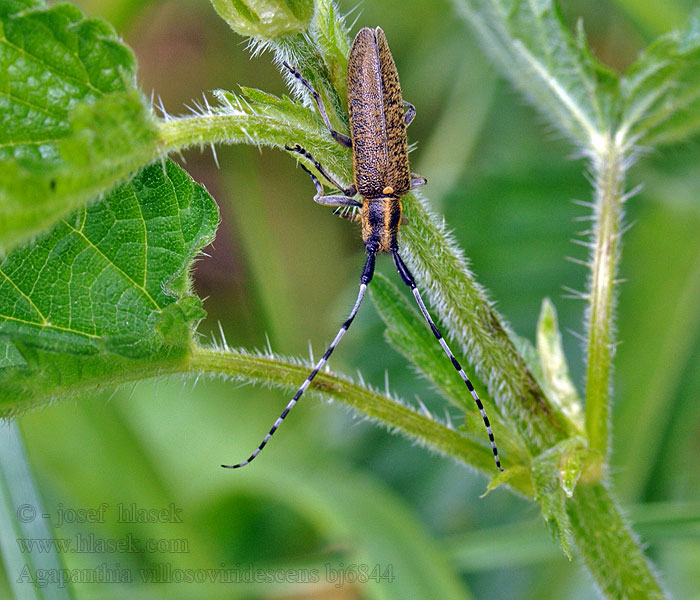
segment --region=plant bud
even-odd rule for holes
[[[215,9],[234,31],[243,36],[264,39],[272,39],[289,34],[300,33],[306,30],[312,18],[314,10],[314,0],[211,0]]]

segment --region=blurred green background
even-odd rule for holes
[[[353,415],[343,407],[305,398],[252,468],[230,473],[217,465],[245,459],[288,401],[287,394],[217,381],[163,380],[47,407],[19,419],[47,512],[109,505],[103,523],[67,523],[54,530],[56,537],[165,539],[161,551],[65,553],[67,568],[121,567],[135,574],[133,583],[74,585],[77,598],[454,598],[585,599],[597,596],[581,565],[569,563],[550,538],[535,506],[500,489],[481,500],[486,479]],[[357,26],[381,25],[387,34],[401,77],[404,95],[419,111],[410,131],[412,169],[429,178],[426,194],[465,249],[479,280],[518,334],[533,339],[541,300],[548,295],[557,307],[574,381],[583,386],[583,302],[567,298],[564,287],[583,290],[587,271],[567,258],[586,259],[586,250],[570,242],[588,227],[588,209],[574,203],[592,199],[584,161],[495,71],[445,0],[380,0],[359,5]],[[618,312],[612,475],[618,495],[674,598],[700,598],[700,267],[700,149],[696,141],[642,155],[630,174],[629,187],[645,186],[628,202]],[[218,169],[209,150],[187,152],[180,158],[194,178],[206,185],[221,207],[222,223],[215,243],[197,263],[193,278],[210,316],[201,328],[204,343],[219,336],[219,322],[231,347],[265,348],[291,356],[321,355],[352,303],[364,258],[358,228],[312,202],[313,186],[292,158],[278,151],[237,146],[217,148]],[[184,114],[184,104],[211,89],[243,85],[286,94],[282,79],[265,55],[251,60],[245,45],[204,1],[79,0],[85,13],[109,20],[137,54],[141,89],[161,98],[169,114]],[[561,3],[570,27],[581,17],[593,49],[602,61],[621,70],[657,35],[683,24],[693,2],[618,1]],[[386,375],[393,390],[409,401],[417,395],[435,407],[434,393],[384,341],[382,324],[368,301],[330,365],[383,389]],[[145,584],[138,572],[159,566],[163,569],[268,569],[317,570],[320,583]],[[130,508],[179,508],[182,522],[119,523],[119,503]],[[335,586],[334,572],[352,579],[353,563],[394,580]],[[379,268],[394,278],[391,261],[383,259]],[[1,575],[2,596],[10,594],[6,575]],[[343,12],[358,3],[342,1]]]

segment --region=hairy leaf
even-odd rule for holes
[[[586,148],[597,148],[603,134],[612,130],[615,126],[618,91],[618,76],[593,57],[579,28],[576,39],[566,29],[557,6],[553,0],[522,2],[511,0],[453,0],[458,13],[470,24],[485,49],[499,64],[502,70],[522,92],[528,96],[536,108],[557,127]]]
[[[620,130],[638,144],[648,145],[681,141],[700,130],[700,7],[691,16],[685,30],[673,32],[660,37],[648,47],[622,77],[621,86],[623,101],[623,115]]]
[[[532,469],[532,478],[535,488],[535,500],[540,503],[542,514],[552,534],[560,544],[564,552],[571,561],[572,558],[572,547],[573,537],[566,504],[568,495],[562,484],[560,465],[561,457],[561,451],[559,447],[563,442],[568,448],[568,439],[544,452],[533,460]]]
[[[191,343],[193,327],[204,315],[200,300],[191,295],[187,268],[201,248],[212,240],[218,221],[217,207],[208,193],[173,162],[148,166],[129,182],[118,187],[102,200],[78,210],[30,244],[14,249],[0,264],[0,379],[4,391],[5,411],[18,399],[33,397],[55,388],[109,377],[123,369],[139,369],[143,360],[173,360],[185,352]]]
[[[253,37],[271,38],[303,32],[314,14],[313,0],[295,0],[291,2],[283,0],[211,0],[216,11],[229,25],[232,29],[241,35]]]
[[[11,245],[42,230],[126,177],[156,155],[157,139],[155,121],[135,86],[135,62],[131,51],[121,43],[112,27],[100,20],[85,19],[77,8],[63,3],[48,9],[31,0],[14,0],[0,10],[0,247]]]

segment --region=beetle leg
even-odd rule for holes
[[[360,207],[363,205],[348,195],[323,195],[323,188],[317,177],[308,169],[302,164],[300,164],[301,168],[309,174],[316,188],[317,192],[313,199],[317,203],[324,206],[337,207]]]
[[[314,201],[321,205],[333,207],[362,207],[361,203],[349,197],[340,195],[324,195],[318,196],[318,195],[314,197]]]
[[[312,163],[319,173],[336,188],[344,193],[342,195],[350,197],[354,196],[357,192],[354,184],[346,188],[337,182],[322,166],[318,161],[316,161],[312,154],[307,151],[296,143],[293,147],[285,146],[286,150],[300,154],[312,162]],[[323,196],[323,190],[320,183],[316,177],[302,164],[302,168],[311,175],[318,192],[317,196]]]
[[[411,189],[425,185],[427,181],[425,178],[420,175],[415,173],[411,173]]]
[[[416,112],[415,106],[408,102],[404,100],[403,105],[406,109],[404,116],[404,121],[406,128],[410,125],[415,118]]]
[[[347,136],[333,129],[329,119],[322,100],[319,94],[307,80],[293,67],[284,60],[283,64],[290,72],[295,77],[309,90],[325,125],[334,139],[342,145],[349,148],[352,147],[351,139]]]
[[[317,177],[308,169],[302,164],[300,165],[302,169],[310,175],[316,187],[317,193],[313,198],[316,203],[326,206],[335,207],[362,207],[361,203],[355,200],[351,196],[345,195],[323,195],[323,188]]]

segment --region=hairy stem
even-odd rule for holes
[[[340,177],[345,181],[351,181],[350,151],[336,144],[316,120],[312,111],[301,107],[296,107],[296,114],[287,114],[262,105],[252,105],[244,101],[242,111],[236,106],[225,103],[229,100],[225,98],[223,107],[218,107],[208,114],[199,115],[163,120],[158,122],[159,150],[162,154],[174,152],[194,146],[241,143],[253,145],[265,145],[284,149],[285,145],[299,144],[307,148],[313,148],[316,156],[330,172]]]
[[[590,448],[597,456],[598,461],[606,463],[609,444],[610,400],[610,384],[614,337],[613,325],[615,296],[614,289],[619,250],[625,168],[625,159],[622,149],[611,137],[593,160],[595,179],[595,200],[592,256],[587,324],[586,415],[585,425]]]
[[[594,577],[600,590],[609,598],[630,598],[652,600],[662,599],[666,597],[659,584],[648,561],[644,556],[640,542],[624,520],[619,508],[612,498],[605,484],[600,481],[590,484],[581,483],[577,486],[575,495],[568,502],[568,513],[574,538],[587,566]]]
[[[82,377],[69,384],[63,381],[59,384],[36,387],[26,390],[21,402],[15,405],[2,403],[3,416],[8,416],[27,406],[45,404],[57,398],[94,393],[112,387],[156,377],[181,375],[222,377],[252,383],[271,385],[289,394],[298,388],[310,371],[310,366],[287,361],[282,358],[230,350],[219,350],[195,346],[181,356],[175,356],[153,361],[120,359],[111,371],[97,373],[92,377]],[[401,432],[411,439],[474,468],[488,476],[494,475],[496,471],[490,449],[431,417],[343,376],[323,371],[316,376],[306,394],[344,403],[361,413],[384,424],[392,430]],[[533,494],[528,478],[524,476],[511,478],[507,484],[522,495],[529,496]],[[22,389],[16,389],[15,394],[20,395]]]
[[[320,371],[309,388],[309,392],[325,398],[340,401],[365,414],[448,456],[470,465],[491,476],[495,471],[491,454],[487,447],[479,444],[437,421],[383,395],[340,376]],[[202,348],[195,348],[187,366],[190,372],[231,377],[273,385],[289,391],[296,388],[308,374],[310,367],[288,363],[275,358]],[[520,493],[531,494],[527,479],[513,479],[509,484]]]

